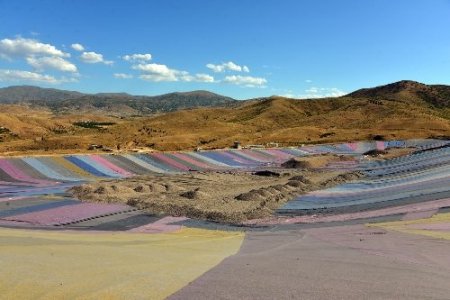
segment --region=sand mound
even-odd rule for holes
[[[185,191],[184,189],[172,183],[162,183],[142,182],[131,179],[128,181],[106,181],[90,184],[84,184],[70,189],[69,191],[78,198],[93,201],[116,202],[123,202],[122,199],[127,199],[131,197],[137,197],[140,195],[150,195],[155,194],[162,195],[165,193]]]
[[[209,195],[206,193],[200,190],[200,188],[196,188],[196,189],[181,193],[180,196],[181,196],[188,199],[196,200],[207,199]]]
[[[86,201],[124,203],[157,214],[166,214],[174,216],[186,216],[192,218],[239,224],[246,220],[267,217],[271,215],[275,209],[297,195],[325,186],[331,186],[355,178],[355,175],[341,175],[337,172],[316,172],[293,169],[289,171],[289,176],[285,174],[283,169],[276,168],[272,171],[266,170],[277,174],[284,174],[279,176],[256,176],[247,172],[202,172],[183,174],[150,175],[125,179],[109,180],[87,184],[72,188],[70,192],[79,199]]]
[[[132,189],[136,192],[139,193],[146,193],[151,192],[151,190],[149,186],[145,185],[143,185],[139,184],[139,185]]]
[[[258,190],[252,190],[246,193],[243,193],[235,197],[236,200],[247,201],[261,201],[265,197],[261,195]]]
[[[248,192],[240,194],[234,198],[237,200],[242,201],[264,201],[264,204],[273,201],[277,202],[283,199],[286,199],[297,193],[302,192],[307,185],[299,181],[291,180],[284,184],[279,184],[271,186],[258,189],[254,189]]]
[[[347,182],[351,181],[356,180],[363,177],[364,176],[363,173],[359,172],[350,172],[352,173],[347,173],[341,174],[333,178],[327,180],[322,183],[321,184],[322,187],[330,187]]]
[[[90,184],[81,184],[83,185],[73,187],[68,191],[79,198],[84,198],[93,192],[93,186]]]
[[[312,182],[309,179],[302,175],[296,175],[298,176],[294,176],[288,179],[291,181],[299,181],[305,184],[309,184]]]
[[[353,157],[335,155],[333,154],[326,154],[324,155],[315,155],[311,156],[303,157],[292,158],[285,162],[281,164],[282,167],[292,169],[312,169],[325,167],[327,165],[332,162],[353,160]]]
[[[309,169],[313,166],[307,161],[302,159],[296,158],[292,158],[287,161],[281,164],[281,166],[285,168],[300,169]]]
[[[298,188],[299,187],[303,187],[307,185],[301,181],[297,180],[291,180],[286,184],[289,186]]]

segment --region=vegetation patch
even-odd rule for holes
[[[324,133],[319,136],[320,138],[324,138],[328,137],[333,136],[337,133],[333,132],[326,132],[328,133]]]
[[[100,129],[104,127],[105,126],[109,126],[117,124],[113,122],[105,122],[87,121],[81,121],[79,122],[74,122],[73,125],[80,127],[92,129]]]
[[[0,127],[0,134],[10,133],[10,130],[8,128],[1,126]]]

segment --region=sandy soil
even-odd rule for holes
[[[174,216],[186,216],[191,218],[234,223],[241,223],[246,220],[271,216],[274,210],[295,196],[310,191],[333,186],[362,176],[358,173],[329,172],[294,169],[271,169],[275,176],[258,176],[251,172],[194,172],[183,174],[152,175],[119,180],[109,180],[86,184],[73,188],[69,191],[79,199],[86,201],[117,203],[124,203],[159,214],[168,214]]]

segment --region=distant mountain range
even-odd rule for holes
[[[84,94],[79,92],[62,90],[50,88],[44,88],[33,86],[9,86],[11,87],[0,88],[0,103],[12,103],[29,102],[39,100],[50,101],[54,101],[71,99],[83,96]]]
[[[17,104],[30,104],[34,106],[46,107],[57,113],[103,112],[122,115],[144,115],[162,112],[167,112],[190,108],[205,107],[227,107],[242,104],[243,101],[237,101],[232,98],[206,91],[177,92],[154,96],[138,96],[125,93],[107,93],[89,94],[72,91],[32,86],[11,86],[0,89],[0,103]],[[380,100],[388,100],[421,104],[427,104],[439,108],[446,108],[450,106],[450,86],[444,85],[428,85],[413,81],[406,80],[372,88],[364,88],[339,98],[344,98]],[[268,98],[261,98],[257,100],[263,100]]]
[[[99,112],[114,115],[128,116],[131,115],[145,115],[163,112],[167,112],[190,108],[228,106],[233,105],[237,100],[207,91],[178,92],[154,96],[136,96],[125,93],[110,93],[84,94],[80,92],[30,86],[10,86],[12,87],[0,88],[0,103],[15,104],[28,104],[32,106],[45,107],[50,109],[55,113],[94,113]]]

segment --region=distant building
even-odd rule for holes
[[[237,149],[241,149],[242,147],[240,142],[239,141],[235,141],[233,147],[233,148]]]

